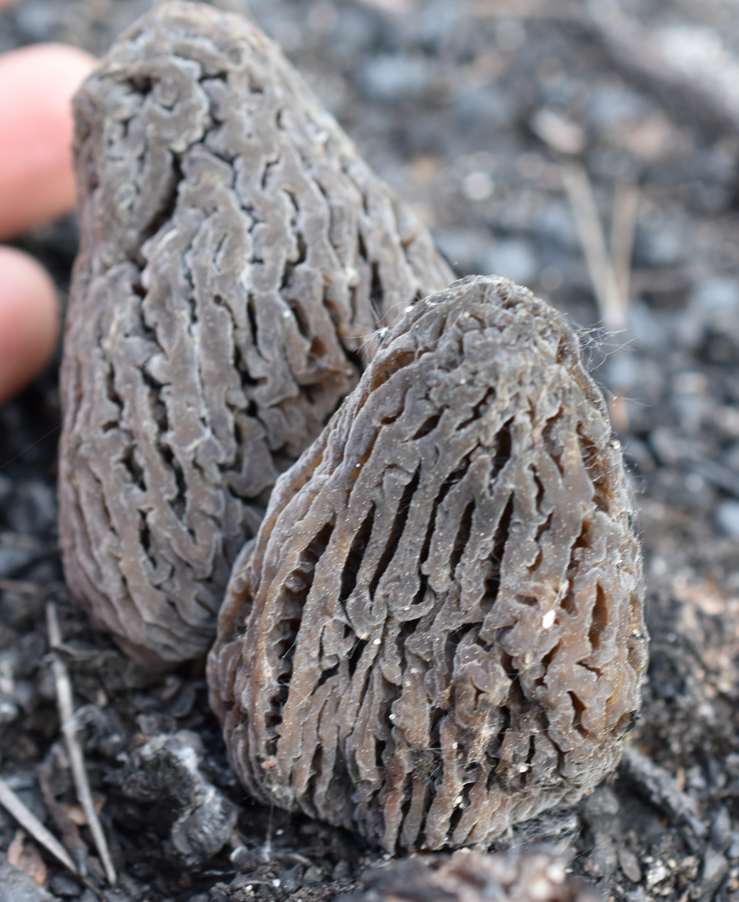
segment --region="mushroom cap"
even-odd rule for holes
[[[319,438],[278,481],[255,544],[245,550],[233,571],[208,667],[211,704],[222,722],[230,760],[245,787],[258,799],[351,828],[390,851],[484,845],[511,825],[563,802],[575,802],[615,767],[639,705],[646,660],[640,557],[620,446],[613,437],[604,398],[581,364],[578,339],[559,313],[529,292],[502,278],[476,276],[461,280],[412,307],[385,335],[377,355]]]
[[[108,630],[129,654],[157,669],[204,654],[215,635],[216,616],[236,553],[257,530],[275,479],[307,447],[360,376],[374,331],[419,296],[443,287],[453,277],[424,230],[360,158],[346,135],[324,110],[273,42],[249,21],[202,5],[179,2],[156,7],[123,34],[75,96],[76,156],[82,242],[72,284],[62,371],[63,431],[60,452],[60,540],[68,585],[98,626]]]

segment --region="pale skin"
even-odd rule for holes
[[[71,157],[72,123],[70,103],[73,95],[96,61],[87,54],[69,46],[46,44],[21,49],[0,56],[0,241],[7,240],[74,209],[75,191]],[[59,326],[58,298],[51,277],[33,258],[15,249],[0,245],[0,405],[30,382],[48,360],[56,343]],[[16,0],[0,0],[0,7],[10,6]]]

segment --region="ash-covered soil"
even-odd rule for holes
[[[537,841],[571,849],[573,870],[592,881],[606,900],[739,900],[739,199],[737,188],[739,23],[731,0],[595,2],[464,0],[356,1],[251,0],[251,15],[279,43],[374,167],[416,211],[460,274],[495,272],[519,281],[567,312],[582,333],[593,375],[605,387],[633,480],[644,552],[651,660],[641,717],[621,769],[575,809],[546,814],[496,843],[499,849]],[[202,665],[185,667],[154,684],[90,627],[65,590],[57,552],[55,484],[59,419],[56,361],[22,397],[0,409],[0,775],[56,834],[65,833],[87,867],[89,887],[82,887],[22,836],[12,818],[0,810],[0,850],[30,872],[48,871],[44,889],[19,888],[5,857],[0,860],[0,899],[80,899],[219,902],[227,900],[328,900],[355,889],[365,868],[389,862],[348,834],[248,802],[225,761],[222,740],[207,703]],[[0,13],[0,50],[46,40],[71,42],[100,55],[120,30],[150,6],[148,0],[27,0]],[[90,775],[120,879],[116,891],[105,890],[89,832],[76,802],[60,734],[45,625],[48,600],[58,605]],[[629,308],[603,306],[603,261],[593,269],[602,293],[599,305],[580,234],[593,237],[583,171],[589,176],[619,285],[629,271]],[[217,855],[179,827],[196,813],[205,781],[241,807],[235,832]],[[71,217],[18,241],[49,266],[64,294],[75,252],[77,227]],[[636,209],[635,236],[629,267],[630,226]],[[197,772],[178,765],[197,758]],[[243,10],[238,0],[220,5]]]

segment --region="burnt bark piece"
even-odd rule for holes
[[[444,287],[453,277],[426,233],[358,156],[351,142],[321,106],[275,45],[247,20],[195,4],[173,3],[155,9],[124,34],[82,87],[75,101],[81,240],[69,311],[62,376],[64,419],[60,466],[61,542],[67,580],[74,595],[130,655],[158,667],[206,652],[215,631],[216,615],[235,555],[257,529],[275,479],[315,437],[363,368],[368,336],[419,297]]]
[[[639,704],[646,657],[639,547],[635,539],[620,447],[613,438],[603,397],[581,364],[578,340],[561,315],[527,291],[503,279],[473,276],[418,304],[389,330],[375,359],[321,436],[277,484],[253,550],[236,565],[219,619],[219,634],[209,659],[210,702],[223,724],[230,760],[246,788],[257,798],[356,830],[388,850],[483,845],[510,826],[557,804],[575,801],[615,767]]]

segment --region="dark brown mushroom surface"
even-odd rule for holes
[[[253,550],[247,550],[234,568],[209,661],[210,702],[222,721],[230,762],[255,798],[354,829],[390,851],[484,845],[511,825],[560,803],[575,801],[615,767],[639,704],[646,659],[640,561],[619,443],[614,440],[603,396],[581,364],[578,340],[559,312],[503,278],[469,277],[412,307],[386,334],[378,354],[320,437],[277,483]]]
[[[63,428],[60,465],[60,536],[67,581],[74,595],[130,654],[157,667],[201,655],[212,641],[218,609],[236,552],[258,529],[274,480],[314,439],[339,402],[356,383],[365,361],[364,344],[378,326],[392,322],[409,303],[448,284],[453,276],[425,232],[357,155],[352,144],[269,39],[247,20],[198,4],[172,3],[153,10],[123,35],[78,92],[75,102],[81,241],[69,308],[62,376]]]

